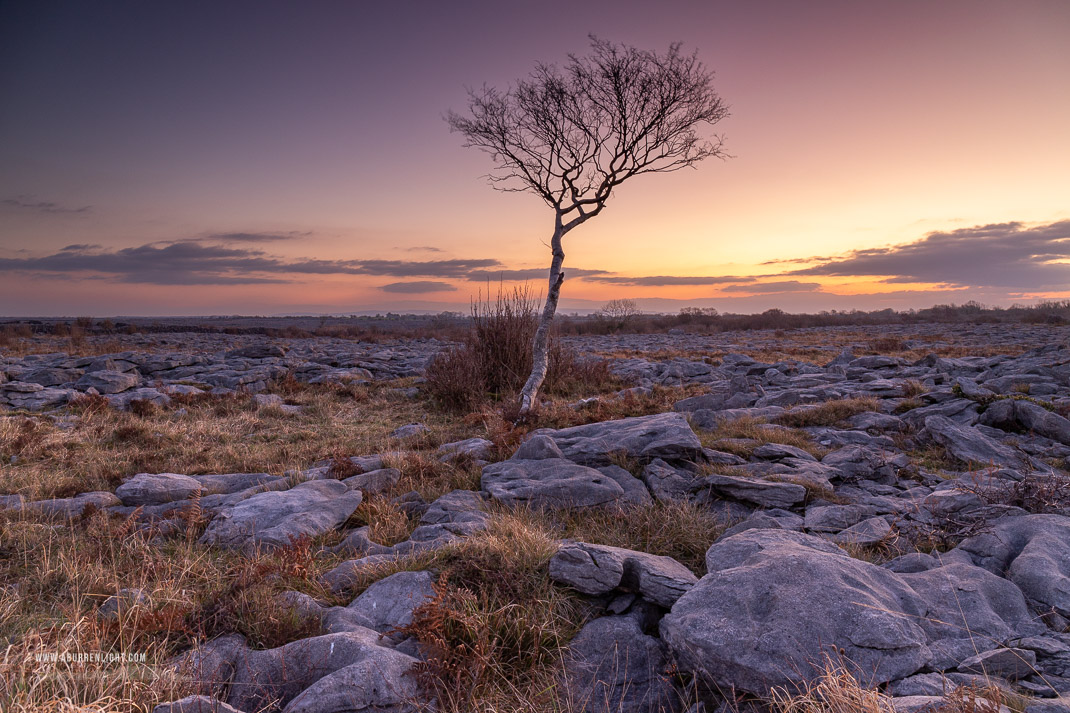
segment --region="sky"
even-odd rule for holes
[[[524,284],[544,294],[554,213],[534,194],[495,192],[486,180],[493,162],[447,128],[445,112],[466,110],[468,88],[509,86],[540,62],[556,63],[589,50],[589,35],[661,52],[675,41],[699,55],[731,113],[709,131],[723,136],[730,159],[707,159],[692,170],[634,177],[615,190],[602,214],[567,235],[562,311],[587,310],[622,297],[659,313],[696,305],[732,312],[913,308],[975,300],[996,306],[1070,297],[1070,3],[1060,0],[781,0],[723,1],[362,2],[7,0],[0,4],[0,316],[264,315],[467,309],[482,293]]]

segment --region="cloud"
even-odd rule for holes
[[[396,249],[403,250],[409,252],[425,252],[442,253],[446,251],[437,247],[429,246],[412,246],[414,247],[400,248]]]
[[[408,277],[463,278],[471,271],[501,265],[496,259],[464,259],[429,261],[288,259],[270,255],[261,249],[236,245],[207,243],[204,239],[150,243],[116,250],[106,250],[97,245],[81,244],[69,245],[53,254],[37,257],[0,258],[0,272],[22,272],[87,276],[91,274],[109,276],[120,282],[144,284],[182,285],[282,283],[294,281],[293,275],[320,275],[335,274]]]
[[[593,276],[584,279],[607,284],[639,286],[669,286],[692,285],[714,285],[730,283],[754,282],[754,277],[732,276],[644,276],[640,277],[618,276]]]
[[[15,196],[17,197],[0,200],[0,204],[10,206],[28,211],[32,211],[45,214],[85,214],[92,211],[92,206],[84,206],[75,208],[64,206],[55,202],[34,200],[32,197],[26,196]]]
[[[385,292],[401,294],[419,294],[450,291],[457,291],[456,287],[448,283],[437,281],[412,281],[406,282],[389,283],[378,288]]]
[[[429,276],[445,278],[462,278],[467,276],[470,271],[482,268],[488,268],[502,265],[497,259],[453,259],[449,260],[426,261],[422,262],[394,260],[371,260],[359,261],[362,274],[405,277],[414,276]]]
[[[788,275],[875,276],[891,283],[932,283],[962,287],[989,287],[1031,289],[1066,287],[1070,279],[1070,219],[1029,228],[1020,222],[983,225],[946,232],[932,232],[922,239],[903,245],[853,251],[840,258],[817,260],[820,264],[784,273]]]
[[[750,294],[777,294],[799,292],[807,292],[820,291],[821,283],[790,280],[740,285],[732,285],[724,287],[722,291],[727,292],[744,292]]]
[[[282,233],[248,232],[232,232],[216,233],[206,236],[203,240],[230,243],[258,243],[286,241],[301,237],[311,236],[311,231],[291,231]]]
[[[529,269],[472,270],[467,273],[466,279],[470,281],[494,280],[511,281],[547,280],[549,276],[549,268],[533,268]],[[591,276],[612,274],[605,270],[564,267],[566,278],[581,277],[587,278]]]

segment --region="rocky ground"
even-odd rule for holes
[[[311,711],[494,710],[487,701],[525,701],[528,710],[712,711],[724,705],[771,706],[836,672],[877,693],[881,706],[905,713],[970,702],[966,690],[1030,713],[1070,710],[1070,329],[1045,326],[914,326],[908,328],[588,337],[571,340],[575,348],[611,359],[622,389],[546,407],[553,418],[519,430],[479,413],[464,419],[434,414],[420,392],[420,372],[442,343],[432,340],[373,345],[326,339],[280,342],[218,335],[152,336],[124,351],[88,356],[60,353],[9,355],[0,360],[0,404],[6,405],[0,560],[5,562],[9,657],[47,649],[56,638],[31,643],[36,626],[57,630],[79,617],[154,630],[159,646],[153,696],[131,684],[116,684],[131,701],[163,701],[155,711]],[[100,417],[97,406],[173,420],[198,404],[231,403],[277,419],[307,419],[310,406],[292,394],[341,385],[384,410],[407,403],[378,446],[277,472],[165,472],[161,467],[114,473],[115,487],[54,497],[24,474],[55,454],[15,452],[38,420],[69,429]],[[185,593],[100,575],[88,596],[54,618],[34,609],[29,597],[64,589],[29,576],[29,528],[48,528],[51,549],[103,522],[136,545],[143,562],[220,557],[246,576],[253,561],[271,584],[269,612],[292,623],[288,635],[269,641],[227,621],[209,631],[190,622],[213,612],[175,604],[205,596],[194,585]],[[23,707],[77,690],[40,681],[25,665],[6,659],[6,696]],[[535,622],[539,611],[557,624],[514,635],[517,622]],[[483,696],[466,700],[450,680]]]

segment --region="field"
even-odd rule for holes
[[[551,391],[533,419],[516,424],[510,399],[484,394],[458,408],[422,376],[435,354],[457,341],[381,337],[374,342],[338,338],[206,333],[7,334],[0,390],[46,371],[61,372],[44,389],[71,390],[63,404],[36,411],[10,403],[0,418],[0,627],[0,707],[8,711],[135,711],[203,692],[228,693],[172,665],[198,646],[234,633],[244,637],[244,651],[261,652],[323,636],[356,636],[326,613],[343,611],[374,583],[398,572],[431,572],[434,594],[405,619],[378,627],[377,655],[414,655],[422,700],[433,695],[440,710],[642,710],[624,679],[598,689],[579,673],[570,641],[591,622],[609,618],[638,622],[637,635],[666,656],[654,680],[622,665],[667,710],[726,695],[716,672],[705,672],[661,645],[675,634],[657,623],[671,608],[632,582],[592,595],[551,566],[563,540],[611,546],[674,559],[691,578],[707,575],[707,549],[728,529],[768,511],[799,520],[792,528],[837,541],[854,560],[874,567],[910,553],[946,553],[1008,514],[1067,515],[1067,447],[1054,424],[1043,435],[1020,424],[1034,413],[1014,411],[1015,429],[984,418],[997,402],[1028,405],[1065,422],[1070,406],[1065,326],[922,324],[701,333],[578,335],[560,341],[576,364],[601,364]],[[533,434],[636,417],[678,418],[695,430],[692,455],[660,455],[672,482],[695,481],[675,494],[652,475],[655,461],[624,444],[593,460],[578,461],[642,490],[590,508],[506,495],[490,486],[485,469],[506,462]],[[212,524],[233,492],[205,487],[182,497],[156,490],[144,501],[110,494],[139,474],[175,473],[192,479],[219,474],[262,474],[244,499],[382,472],[383,482],[362,479],[360,504],[331,523],[272,546],[225,546],[211,539]],[[957,400],[1007,434],[957,418],[986,442],[957,441],[917,414]],[[86,385],[93,360],[104,358],[110,374],[137,374],[144,397],[126,401]],[[1062,694],[1062,654],[1045,657],[1017,680],[1012,696],[1038,695],[1043,684]],[[271,683],[261,696],[229,694],[248,713],[302,701]],[[481,494],[474,514],[445,503],[437,523],[426,515],[455,490]],[[1040,625],[1059,637],[1069,615],[1057,603]],[[949,481],[956,482],[957,510],[931,504]],[[276,356],[235,356],[239,349],[279,347]],[[862,521],[880,530],[875,538],[850,535]],[[442,524],[426,548],[411,538]],[[996,456],[970,454],[991,440]],[[761,492],[732,490],[741,479]]]

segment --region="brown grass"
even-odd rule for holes
[[[721,421],[714,430],[699,432],[699,438],[704,446],[748,458],[758,446],[768,443],[775,443],[797,447],[820,459],[827,451],[814,442],[809,434],[796,428],[769,424],[759,419],[745,417],[737,419]]]
[[[346,387],[306,385],[297,391],[283,389],[288,400],[303,407],[300,413],[290,415],[271,407],[258,408],[250,397],[240,395],[219,397],[201,396],[176,400],[173,406],[143,414],[115,411],[94,398],[83,399],[70,410],[78,418],[64,424],[46,415],[0,416],[0,478],[5,492],[19,492],[30,498],[65,497],[92,490],[114,490],[122,478],[140,472],[172,472],[190,474],[238,472],[268,472],[274,474],[307,468],[326,456],[363,455],[397,447],[386,435],[404,423],[424,422],[431,430],[425,440],[434,444],[481,434],[476,423],[472,426],[427,409],[424,401],[402,398],[392,391],[396,384],[361,387],[359,399]]]
[[[800,406],[787,411],[774,419],[775,423],[795,428],[822,426],[833,426],[841,423],[852,417],[861,413],[879,410],[879,400],[873,397],[859,397],[829,401],[813,406]]]

